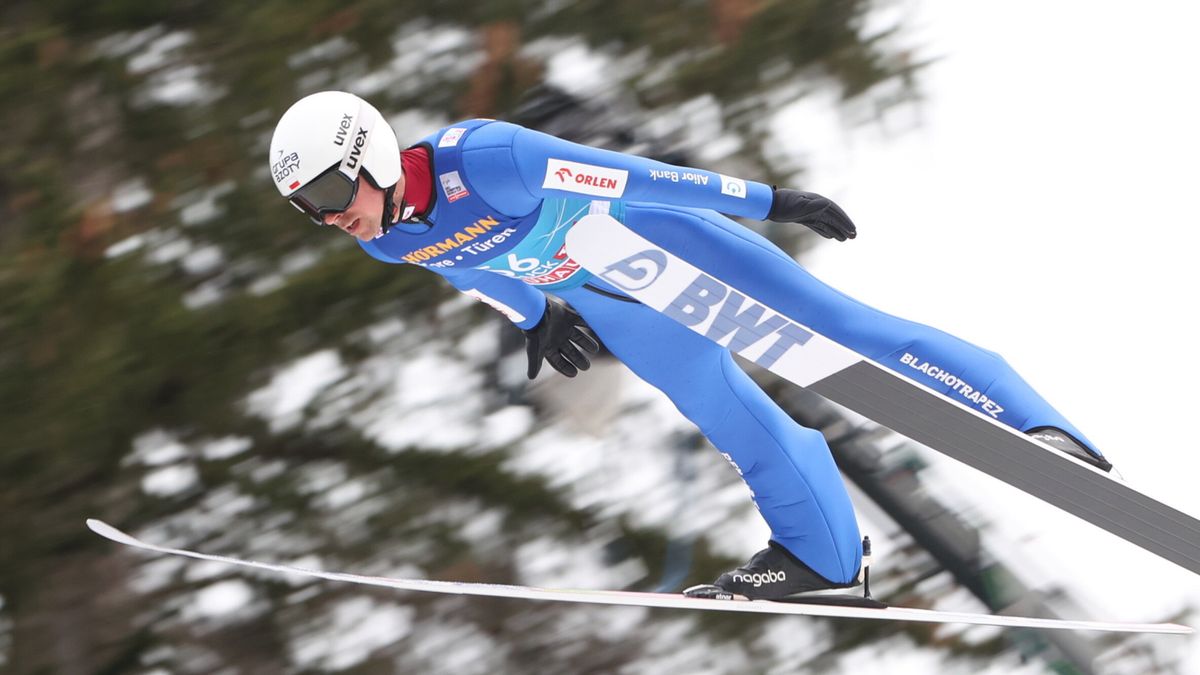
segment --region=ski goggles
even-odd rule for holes
[[[316,224],[325,225],[324,216],[333,213],[339,213],[346,210],[354,200],[357,194],[358,186],[357,176],[352,178],[341,171],[341,163],[332,166],[298,189],[288,197],[291,204],[307,216]]]

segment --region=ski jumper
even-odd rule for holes
[[[399,222],[385,235],[360,245],[372,256],[385,262],[415,264],[440,274],[460,290],[497,308],[522,329],[533,328],[543,316],[547,291],[572,304],[610,351],[637,375],[666,394],[732,464],[745,481],[775,540],[828,581],[842,585],[855,579],[861,563],[861,540],[850,499],[822,434],[796,424],[739,368],[728,350],[630,298],[586,270],[568,256],[563,243],[570,226],[589,213],[607,213],[638,234],[805,325],[898,372],[1022,431],[1044,426],[1061,428],[1087,444],[1082,434],[1028,386],[1000,356],[932,328],[885,314],[846,296],[814,278],[779,247],[721,214],[765,219],[773,200],[770,185],[575,144],[509,123],[473,119],[440,130],[419,143],[432,157],[433,197],[421,223]]]

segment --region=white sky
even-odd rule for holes
[[[801,187],[835,197],[859,224],[859,239],[845,244],[825,243],[806,262],[823,280],[880,309],[944,329],[999,353],[1098,444],[1128,480],[1192,514],[1200,514],[1200,446],[1194,426],[1200,366],[1195,358],[1195,296],[1200,290],[1200,218],[1193,203],[1200,181],[1200,103],[1195,94],[1200,51],[1200,4],[1154,0],[1141,2],[923,0],[897,3],[911,29],[903,39],[925,57],[942,57],[922,77],[926,103],[875,126],[853,130],[829,115],[827,101],[804,100],[779,119],[780,139],[812,168]],[[981,515],[997,518],[1002,538],[1024,537],[1015,551],[1038,558],[1032,569],[1071,582],[1106,619],[1144,619],[1177,603],[1181,590],[1200,604],[1200,578],[947,461],[941,469],[966,482],[955,486],[981,501]],[[920,128],[900,134],[916,117]]]

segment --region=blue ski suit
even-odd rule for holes
[[[760,183],[575,144],[509,123],[474,119],[442,129],[422,140],[432,159],[434,199],[422,223],[398,223],[380,238],[359,244],[372,256],[385,262],[415,264],[444,276],[456,288],[497,308],[523,330],[537,325],[545,310],[547,291],[572,304],[610,351],[637,375],[665,393],[733,465],[745,481],[775,540],[831,583],[849,583],[861,568],[861,540],[852,505],[823,436],[792,421],[736,364],[728,350],[623,295],[568,257],[563,244],[568,228],[588,213],[607,213],[638,234],[814,330],[878,362],[1021,430],[1051,425],[1085,438],[1020,378],[1000,356],[932,328],[879,312],[821,283],[773,243],[720,214],[765,219],[772,204],[773,188]]]

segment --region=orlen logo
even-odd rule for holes
[[[786,581],[786,575],[785,571],[776,572],[769,569],[767,573],[741,574],[733,574],[732,579],[736,582],[750,583],[757,588],[765,584],[776,583]]]
[[[542,187],[601,197],[618,198],[622,196],[628,181],[628,170],[617,169],[550,158],[547,162],[547,167]]]
[[[629,291],[636,291],[646,288],[656,281],[666,267],[667,263],[667,257],[663,252],[655,249],[648,249],[611,264],[599,275],[619,288]]]

